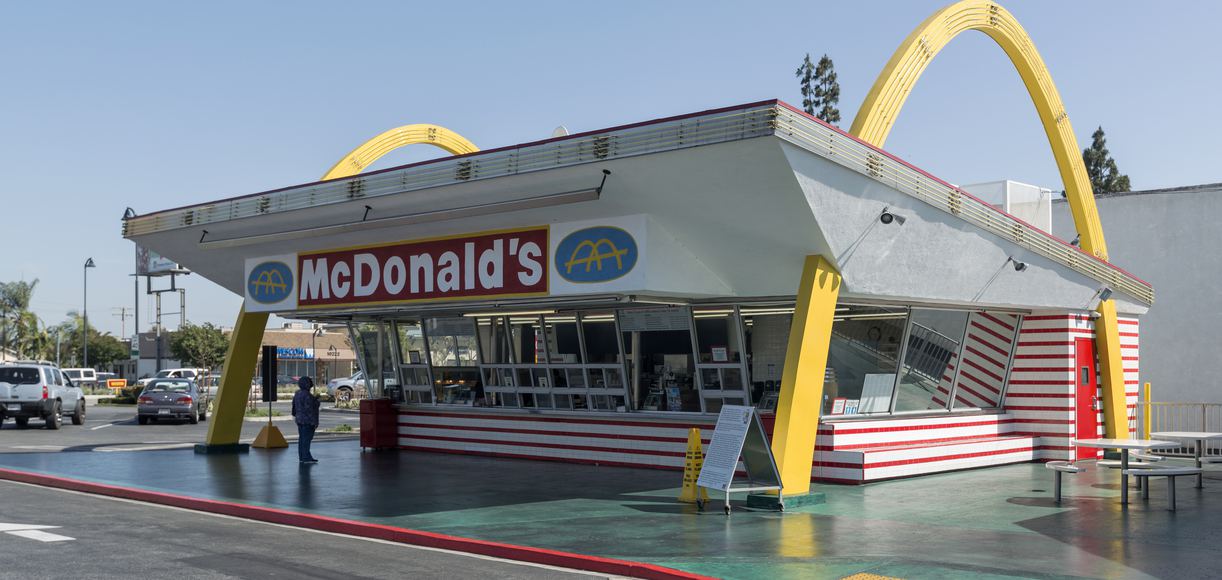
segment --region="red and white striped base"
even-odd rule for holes
[[[1093,337],[1093,323],[1088,316],[1057,314],[1026,316],[1023,321],[1001,413],[958,414],[916,418],[888,418],[824,422],[820,427],[812,464],[812,481],[854,483],[1032,460],[1072,459],[1072,439],[1077,436],[1076,415],[1074,337]],[[671,417],[554,415],[502,409],[465,408],[457,409],[404,407],[400,410],[399,443],[403,449],[680,470],[683,466],[689,428],[700,427],[706,446],[712,433],[715,417]],[[1121,343],[1132,432],[1138,381],[1138,322],[1134,319],[1121,319]],[[964,365],[988,369],[1001,363],[986,360],[992,347],[1009,346],[1003,330],[1010,318],[981,317],[981,331],[996,328],[997,339],[981,334],[975,360],[965,356]],[[1000,395],[1000,386],[983,379],[963,383],[976,388],[972,396],[983,400]],[[765,428],[771,432],[771,421],[765,416]],[[982,404],[971,398],[956,402]]]

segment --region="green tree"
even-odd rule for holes
[[[1107,148],[1104,130],[1099,126],[1093,134],[1091,146],[1084,149],[1082,155],[1094,194],[1100,194],[1130,191],[1130,182],[1128,176],[1120,173],[1115,160],[1111,157]]]
[[[802,63],[796,71],[795,76],[799,79],[800,91],[803,97],[802,104],[804,111],[830,124],[837,124],[841,119],[840,113],[837,107],[840,95],[840,89],[832,60],[826,54],[821,57],[817,65],[812,60],[808,52]]]
[[[40,347],[46,340],[45,330],[40,320],[29,309],[33,292],[38,283],[36,279],[31,282],[23,281],[0,283],[0,346],[14,350],[23,356],[38,357]]]
[[[219,366],[224,359],[228,346],[228,341],[224,332],[219,328],[209,323],[198,325],[185,323],[172,336],[170,342],[171,355],[175,358],[190,366],[211,369]]]
[[[47,338],[43,357],[54,361],[57,338],[60,344],[60,355],[61,365],[67,367],[79,366],[83,363],[82,336],[84,321],[78,312],[70,311],[67,320],[53,328]],[[89,348],[89,366],[93,368],[102,368],[116,361],[130,356],[128,349],[119,339],[109,334],[103,334],[90,325],[87,332]]]

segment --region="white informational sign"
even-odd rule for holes
[[[690,315],[686,307],[669,307],[668,308],[646,309],[627,309],[620,312],[621,330],[625,332],[644,331],[687,330],[690,325]]]
[[[897,374],[891,373],[889,374],[869,374],[865,375],[858,413],[864,413],[889,412],[893,391]]]
[[[704,460],[697,482],[697,486],[724,491],[728,489],[732,482],[753,416],[753,408],[744,406],[723,405],[718,418],[713,436]]]

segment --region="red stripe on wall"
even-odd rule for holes
[[[1013,332],[1014,328],[1012,324],[1006,322],[986,312],[980,312],[979,316],[991,321],[1009,331]]]
[[[666,437],[608,433],[557,431],[492,427],[461,425],[443,425],[412,423],[399,423],[399,426],[466,431],[479,431],[531,435],[582,437],[608,439],[676,443],[686,443],[687,437]],[[702,442],[709,443],[712,439],[702,438]],[[413,437],[416,435],[400,435],[406,437]]]
[[[492,419],[499,420],[536,422],[586,424],[664,428],[679,428],[684,429],[693,428],[707,429],[715,425],[715,418],[705,419],[698,419],[690,417],[678,418],[674,423],[625,420],[611,420],[589,419],[553,415],[539,416],[533,416],[510,414],[496,414],[490,413],[482,414],[455,412],[435,412],[400,408],[400,415],[419,415],[439,417],[455,417],[488,420]],[[700,423],[690,423],[694,421],[703,421]]]
[[[1005,364],[995,360],[989,355],[983,353],[971,346],[966,346],[965,350],[976,355],[1000,369],[1004,370]],[[969,364],[971,363],[965,359],[965,364]],[[1008,353],[1006,353],[1007,357]]]
[[[936,457],[916,458],[863,464],[863,469],[870,469],[935,462],[1009,454],[1035,451],[1031,445],[1026,447],[1004,449],[958,454]]]
[[[971,326],[980,330],[996,338],[1006,345],[1011,344],[1012,338],[1007,337],[977,322],[972,322]]]
[[[998,425],[1010,423],[1013,419],[993,419],[991,420],[985,420],[965,422],[928,424],[919,425],[875,427],[854,429],[848,428],[843,429],[835,428],[834,435],[845,435],[871,433],[882,433],[887,432],[910,431],[964,427],[973,427],[991,425]]]
[[[618,453],[638,455],[648,455],[660,457],[685,457],[685,451],[672,452],[624,448],[613,448],[583,445],[577,445],[536,442],[529,442],[460,437],[425,435],[400,435],[400,439],[427,440],[467,443],[475,443],[485,445],[506,445],[510,446],[573,450]]]

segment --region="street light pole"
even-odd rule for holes
[[[82,339],[83,347],[83,368],[89,368],[88,361],[88,329],[87,306],[87,279],[88,269],[95,267],[94,262],[90,256],[84,264],[83,269],[84,274],[82,319],[83,319]]]

